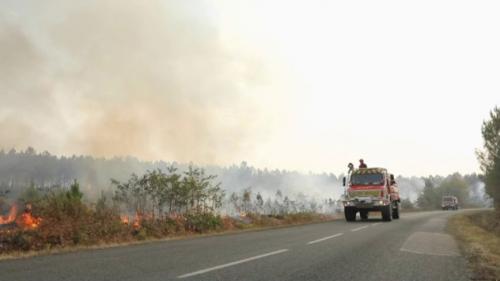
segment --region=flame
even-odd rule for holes
[[[9,224],[15,221],[16,220],[17,212],[17,205],[15,204],[13,204],[10,209],[8,214],[4,216],[0,216],[0,225],[7,224]]]
[[[41,219],[36,217],[32,216],[31,212],[26,211],[22,213],[22,214],[18,220],[17,222],[18,226],[25,228],[31,228],[33,229],[38,227],[40,223]]]
[[[140,226],[140,222],[142,219],[142,217],[138,214],[136,213],[132,223],[132,226],[136,229],[138,229]],[[131,222],[129,218],[129,215],[120,215],[120,219],[123,224],[129,225]]]
[[[133,227],[136,229],[138,229],[140,227],[140,223],[141,217],[137,212],[134,219]]]
[[[128,215],[120,215],[120,219],[123,224],[127,224],[128,226],[129,222],[129,218]]]
[[[37,218],[32,215],[32,205],[28,203],[28,204],[25,205],[25,208],[23,212],[16,222],[19,227],[27,229],[32,229],[37,228],[41,220],[40,218]]]
[[[16,223],[18,227],[32,229],[36,228],[39,226],[41,219],[33,216],[31,212],[31,205],[27,204],[22,214],[18,218],[17,216],[18,208],[16,204],[13,204],[10,208],[9,213],[4,216],[0,216],[0,225]]]

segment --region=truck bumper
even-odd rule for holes
[[[372,211],[382,211],[387,206],[367,206],[363,205],[361,206],[346,206],[345,208],[353,209],[371,212]]]
[[[389,201],[377,199],[378,200],[355,200],[345,201],[344,204],[345,208],[350,208],[359,210],[374,211],[382,211],[386,206],[391,205]]]
[[[344,206],[347,207],[353,207],[359,209],[368,209],[379,210],[392,203],[388,200],[386,200],[378,198],[360,198],[362,199],[358,199],[348,200],[344,201]]]

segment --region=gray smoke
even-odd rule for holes
[[[265,72],[256,55],[228,49],[222,44],[219,32],[211,19],[212,10],[201,2],[194,10],[184,1],[130,1],[106,0],[102,1],[47,1],[17,6],[16,2],[6,1],[4,12],[0,11],[0,74],[0,146],[6,149],[31,146],[59,154],[89,154],[101,156],[132,155],[147,159],[170,159],[210,163],[218,160],[227,161],[244,146],[251,150],[252,136],[267,125],[255,116],[258,109],[252,98],[241,94],[254,85],[258,85]]]

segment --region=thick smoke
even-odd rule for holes
[[[44,109],[50,108],[51,98],[50,88],[47,84],[47,75],[45,67],[47,63],[23,32],[15,25],[6,21],[0,16],[0,95],[2,101],[0,107],[0,146],[9,147],[28,144],[40,137],[40,129],[53,112],[48,112]],[[34,125],[38,122],[38,126]]]
[[[184,1],[107,1],[86,1],[70,4],[63,1],[44,1],[43,5],[32,3],[38,10],[15,16],[8,12],[0,13],[0,92],[2,103],[0,110],[0,147],[6,148],[31,146],[60,154],[89,154],[101,156],[132,155],[147,159],[169,159],[204,163],[233,161],[233,156],[243,145],[247,149],[251,148],[250,130],[253,135],[266,126],[256,115],[258,108],[253,97],[245,94],[252,85],[258,85],[264,71],[255,55],[229,49],[222,44],[219,32],[211,20],[211,9],[201,6],[191,10]],[[24,22],[24,17],[33,17],[28,21]]]

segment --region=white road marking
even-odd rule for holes
[[[307,245],[309,245],[324,241],[330,239],[344,235],[342,234],[344,233],[340,233],[326,237],[322,238],[312,241],[308,242]]]
[[[367,225],[353,229],[350,230],[353,232],[355,232],[366,228],[370,226],[368,225]]]
[[[279,250],[264,254],[240,260],[217,266],[204,269],[190,273],[184,274],[177,277],[181,279],[189,277],[206,273],[212,271],[232,266],[251,261],[259,259],[266,257],[283,253],[289,251],[288,249],[283,249]]]
[[[376,226],[380,224],[381,223],[375,223],[370,226]]]

